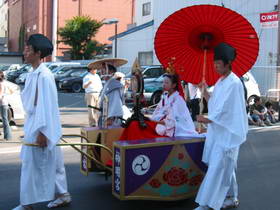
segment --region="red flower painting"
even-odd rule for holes
[[[179,153],[178,155],[178,159],[181,160],[184,158],[184,154],[183,153]]]
[[[152,188],[159,188],[161,186],[161,182],[157,179],[152,179],[149,183]]]
[[[173,167],[168,171],[169,172],[164,173],[163,178],[166,183],[171,186],[179,186],[184,184],[188,182],[188,175],[187,171],[181,168]]]
[[[202,175],[198,175],[193,177],[189,180],[189,185],[192,186],[196,186],[200,185],[203,179],[203,176]]]

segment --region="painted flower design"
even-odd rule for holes
[[[184,158],[184,154],[183,153],[179,153],[178,155],[178,159],[181,160]]]
[[[203,176],[201,175],[197,175],[193,177],[189,180],[189,185],[192,186],[196,186],[200,185],[203,179]]]
[[[164,173],[163,178],[166,183],[171,186],[179,186],[184,184],[188,182],[188,175],[187,171],[181,168],[176,167],[172,167],[169,171]]]
[[[149,183],[152,188],[159,188],[161,186],[161,182],[157,179],[152,179]]]

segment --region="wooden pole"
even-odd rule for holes
[[[205,76],[206,78],[206,72],[207,56],[207,49],[204,49],[204,56],[203,63],[202,78],[202,84],[204,84],[206,81]],[[202,87],[201,94],[201,98],[199,106],[200,108],[200,115],[202,114],[204,107],[203,102],[205,90],[205,86],[203,85]],[[199,132],[201,132],[203,127],[203,123],[199,123]]]

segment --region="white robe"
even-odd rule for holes
[[[165,123],[165,125],[157,124],[156,131],[159,135],[163,135],[171,137],[176,136],[192,136],[197,135],[193,121],[190,115],[189,111],[183,98],[180,96],[178,91],[176,91],[168,97],[167,93],[164,93],[161,100],[158,104],[151,118],[151,120],[155,121],[159,121],[163,120]]]
[[[39,132],[43,133],[48,138],[47,147],[43,148],[26,146],[22,146],[21,154],[22,164],[21,176],[20,199],[21,205],[25,205],[52,200],[55,198],[55,193],[63,194],[67,192],[67,186],[66,177],[62,153],[60,148],[55,146],[58,142],[62,134],[60,120],[58,105],[57,92],[53,75],[49,69],[42,63],[37,69],[29,74],[26,80],[25,87],[21,94],[22,100],[26,115],[24,126],[24,141],[28,143],[35,143]],[[37,106],[35,103],[36,87],[37,89]]]
[[[208,107],[208,118],[213,122],[208,124],[207,135],[202,159],[208,166],[208,170],[197,195],[196,202],[203,206],[208,206],[216,210],[220,210],[227,195],[237,197],[237,186],[235,174],[239,149],[240,145],[245,142],[248,129],[248,118],[247,118],[243,86],[240,80],[234,73],[230,73],[227,77],[218,81],[214,87],[214,91],[209,100]]]

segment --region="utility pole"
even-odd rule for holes
[[[52,61],[56,61],[57,49],[57,31],[58,9],[58,0],[53,0],[52,5],[53,9],[52,14],[52,41],[54,48],[53,46]]]
[[[280,66],[279,68],[280,64],[280,22],[279,24],[280,16],[280,0],[278,0],[278,4],[277,8],[278,14],[278,35],[277,50],[277,65],[276,69],[277,67],[276,76],[277,74],[276,79],[277,88],[280,89]]]
[[[280,66],[280,26],[279,22],[280,18],[280,0],[278,0],[278,4],[277,8],[278,14],[278,30],[277,28],[278,32],[278,36],[277,51],[277,72],[280,73],[279,64]]]

